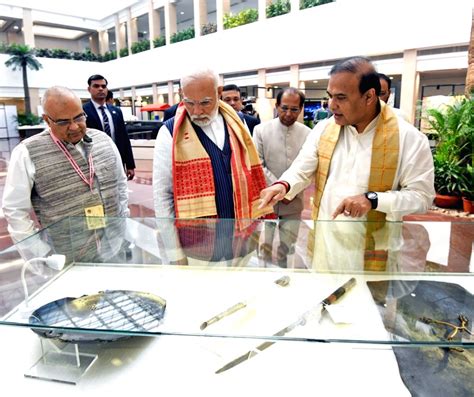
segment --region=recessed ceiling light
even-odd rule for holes
[[[184,11],[182,11],[181,10],[180,15],[184,15]]]
[[[318,83],[318,80],[314,80],[313,83]]]
[[[14,27],[13,25],[13,29],[18,30],[19,30],[19,28],[16,24]]]

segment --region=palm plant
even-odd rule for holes
[[[27,68],[34,70],[39,70],[42,66],[36,58],[35,59],[34,49],[31,49],[29,46],[20,44],[12,44],[7,50],[7,54],[11,55],[9,59],[4,63],[8,67],[12,67],[14,70],[21,69],[23,77],[23,83],[25,103],[25,113],[30,115],[31,111],[31,105],[30,101],[28,81],[27,76]]]
[[[445,106],[443,110],[433,109],[427,110],[428,118],[427,120],[435,135],[438,141],[433,158],[435,167],[435,187],[438,193],[443,194],[452,194],[459,195],[473,190],[472,169],[474,165],[474,99],[465,97],[451,105]]]

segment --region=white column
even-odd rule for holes
[[[301,9],[299,9],[300,5],[300,0],[290,0],[291,12],[297,12]]]
[[[33,27],[32,10],[27,8],[23,8],[23,29],[24,43],[30,47],[30,48],[34,48],[35,46],[35,40],[33,31]]]
[[[153,40],[159,37],[160,33],[161,26],[160,25],[160,19],[158,11],[154,9],[153,0],[149,0],[148,15],[149,26],[150,36],[149,34],[150,40],[150,49],[154,48],[153,44]]]
[[[195,37],[197,37],[201,36],[201,28],[202,26],[207,24],[207,4],[206,0],[193,0],[194,14],[194,19]]]
[[[289,82],[291,87],[298,88],[299,86],[299,65],[291,65],[290,68],[290,82]]]
[[[117,58],[120,58],[120,49],[121,49],[124,42],[121,32],[121,27],[120,23],[119,16],[118,14],[115,14],[115,36],[116,46]]]
[[[158,87],[156,83],[152,83],[153,100],[152,103],[158,103]]]
[[[173,34],[177,32],[177,23],[176,10],[176,6],[174,3],[172,4],[168,1],[164,5],[165,19],[166,41],[167,46],[171,43],[170,39]]]
[[[99,48],[100,54],[104,55],[108,50],[109,52],[109,38],[107,29],[102,31],[98,31],[99,39]]]
[[[414,48],[410,50],[405,50],[403,60],[403,69],[401,83],[401,94],[400,107],[403,113],[407,115],[408,119],[411,123],[414,123],[415,119],[416,102],[418,94],[419,80],[419,74],[416,70],[417,66],[417,52]]]
[[[259,21],[262,21],[266,19],[266,7],[273,1],[269,0],[258,0],[258,17]]]
[[[131,49],[132,43],[137,42],[138,42],[137,22],[136,18],[132,18],[131,10],[130,6],[127,10],[127,38],[129,54],[133,54]]]
[[[217,31],[221,31],[224,30],[223,19],[224,15],[229,13],[230,11],[230,0],[216,0],[216,15]]]
[[[173,81],[168,81],[167,85],[168,89],[168,103],[170,106],[175,104],[174,97],[174,86]]]

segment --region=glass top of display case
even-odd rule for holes
[[[144,218],[79,218],[65,218],[0,253],[0,324],[28,327],[43,337],[57,339],[67,342],[110,340],[137,335],[178,335],[234,338],[242,342],[242,352],[260,352],[279,340],[402,345],[473,346],[474,338],[471,333],[474,310],[473,222],[405,222],[397,223],[274,221],[205,219],[187,220]]]

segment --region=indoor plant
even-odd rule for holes
[[[465,97],[451,105],[447,105],[442,109],[431,109],[427,110],[428,118],[427,120],[434,133],[437,138],[437,144],[433,156],[435,171],[435,188],[437,195],[435,202],[438,206],[445,206],[441,201],[442,197],[447,195],[456,197],[451,200],[453,207],[460,203],[461,194],[468,191],[473,182],[469,179],[468,170],[468,166],[472,167],[473,158],[474,136],[474,99]]]

